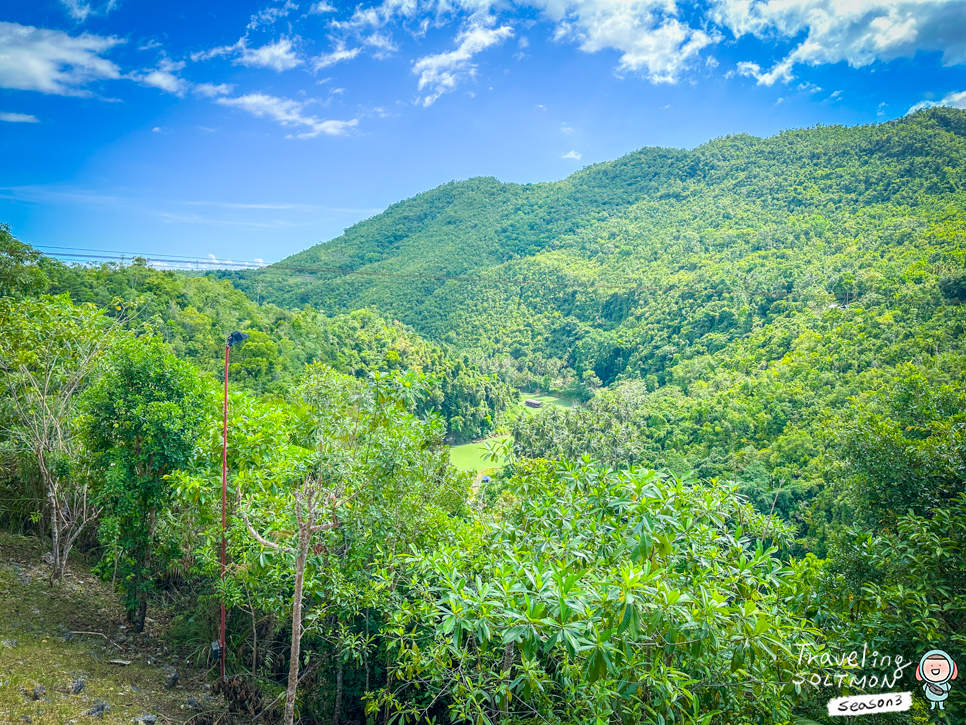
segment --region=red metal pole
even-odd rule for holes
[[[223,588],[225,581],[226,557],[226,518],[227,496],[227,442],[228,420],[228,376],[230,347],[226,343],[225,354],[224,383],[224,416],[223,439],[222,512],[221,561],[221,577]],[[223,596],[220,611],[221,616],[220,629],[220,665],[221,679],[225,680],[226,644],[226,611]]]

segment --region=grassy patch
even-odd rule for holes
[[[532,408],[525,405],[524,401],[528,399],[536,400],[542,403],[543,407],[552,406],[567,408],[573,407],[574,402],[560,397],[547,394],[533,394],[521,393],[520,401],[520,405],[526,413],[535,414],[544,408]]]
[[[506,464],[499,461],[485,460],[483,457],[487,452],[483,442],[479,441],[449,448],[452,465],[460,471],[475,471],[479,473],[492,469],[499,468]],[[508,411],[508,417],[512,420],[521,415],[531,415],[536,414],[550,406],[566,408],[573,407],[574,403],[570,400],[547,394],[535,394],[521,393],[518,404]],[[544,404],[542,408],[530,408],[523,403],[528,399],[537,400]],[[510,436],[505,434],[492,437],[486,440],[492,441],[505,440]]]
[[[502,467],[505,463],[488,460],[484,460],[483,456],[487,453],[484,442],[476,442],[450,448],[451,461],[453,466],[462,471],[476,471],[481,472],[488,469]],[[487,439],[493,442],[508,439],[508,434]]]

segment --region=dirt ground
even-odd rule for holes
[[[0,532],[0,725],[26,723],[60,725],[90,723],[175,723],[179,725],[213,725],[227,721],[225,700],[210,693],[214,675],[193,667],[178,656],[164,639],[171,613],[150,607],[144,634],[131,634],[118,598],[109,583],[95,579],[86,563],[72,556],[70,571],[62,582],[51,585],[39,540]],[[177,670],[177,683],[172,683],[172,672]]]

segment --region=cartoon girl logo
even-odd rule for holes
[[[931,702],[931,709],[936,709],[937,705],[940,710],[944,710],[944,704],[952,687],[951,680],[957,679],[958,673],[957,665],[947,653],[941,650],[930,650],[923,655],[916,671],[916,680],[924,682],[922,688],[926,698]]]

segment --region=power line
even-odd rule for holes
[[[64,257],[76,258],[80,264],[82,260],[99,260],[122,263],[138,258],[154,264],[175,265],[198,265],[177,268],[177,271],[213,271],[212,265],[227,266],[240,270],[286,271],[313,274],[324,274],[420,280],[449,281],[496,286],[535,286],[577,289],[589,289],[660,292],[668,292],[681,289],[681,285],[660,287],[637,284],[611,284],[591,282],[485,278],[453,275],[436,275],[412,273],[385,272],[340,268],[312,267],[277,264],[266,264],[253,261],[236,262],[194,258],[177,255],[155,255],[147,253],[121,253],[104,250],[84,250],[76,248],[37,245],[46,249],[69,250],[93,252],[85,255],[56,251],[56,258]],[[786,297],[789,293],[782,290],[765,291],[742,289],[726,289],[721,291],[763,296]],[[702,288],[706,290],[719,291],[719,288]]]

